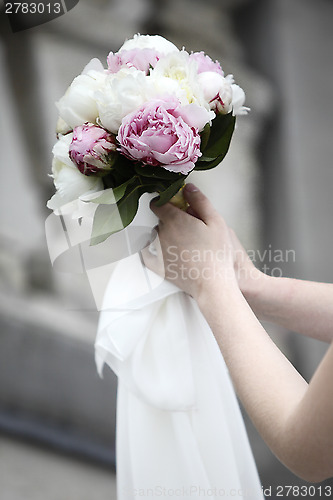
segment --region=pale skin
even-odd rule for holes
[[[181,211],[169,203],[159,208],[152,203],[151,208],[160,220],[158,231],[160,253],[155,257],[145,250],[144,258],[148,267],[161,274],[165,269],[165,276],[195,299],[212,330],[226,362],[236,390],[247,412],[261,435],[276,456],[295,474],[310,482],[318,482],[333,476],[333,285],[285,278],[270,277],[255,268],[236,236],[205,196],[191,183],[184,189],[184,195],[190,206],[187,212]],[[302,377],[274,343],[260,323],[261,319],[268,320],[305,335],[331,343],[309,384]]]

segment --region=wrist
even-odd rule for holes
[[[274,307],[275,292],[278,285],[279,278],[268,275],[258,270],[257,269],[255,275],[249,284],[248,282],[241,290],[245,298],[253,311],[260,320],[269,320],[271,316],[272,307]]]
[[[207,306],[210,306],[215,303],[218,308],[226,301],[227,301],[230,296],[234,294],[237,295],[242,296],[241,292],[238,285],[235,275],[231,270],[229,275],[219,279],[212,280],[200,283],[202,284],[197,289],[194,298],[198,304],[201,311],[205,310]]]

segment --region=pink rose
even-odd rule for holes
[[[122,153],[131,159],[137,160],[145,164],[162,167],[170,171],[187,175],[194,167],[196,162],[201,155],[200,148],[200,137],[197,129],[188,125],[181,116],[179,112],[180,104],[175,98],[167,102],[160,100],[149,101],[137,111],[125,116],[119,129],[117,139],[120,144]]]
[[[160,54],[156,50],[149,48],[139,49],[135,48],[130,50],[123,50],[114,54],[111,51],[107,57],[108,69],[110,73],[117,73],[122,67],[134,68],[138,70],[143,71],[148,74],[150,67],[154,67],[156,63],[160,58]]]
[[[198,66],[198,73],[207,72],[207,71],[211,72],[215,72],[220,74],[224,77],[224,73],[218,61],[213,62],[213,61],[209,56],[204,54],[204,52],[195,52],[190,54],[190,60],[195,60]]]
[[[69,147],[69,156],[81,173],[87,176],[94,175],[103,175],[110,169],[114,161],[116,153],[116,144],[115,137],[106,130],[91,123],[86,123],[73,129],[73,137]]]

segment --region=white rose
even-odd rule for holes
[[[98,109],[100,124],[112,133],[117,134],[119,128],[123,118],[128,114],[141,106],[147,99],[147,95],[150,94],[149,89],[149,81],[144,73],[133,68],[124,68],[115,73],[107,76],[104,88],[102,92],[96,92],[96,101]]]
[[[52,164],[52,175],[57,192],[53,196],[47,203],[47,207],[57,212],[58,209],[82,196],[99,191],[103,189],[103,183],[101,178],[93,176],[86,176],[80,173],[80,172],[71,160],[68,153],[70,144],[74,134],[70,133],[61,137],[54,146],[52,151],[54,156]]]
[[[136,34],[133,38],[126,41],[125,42],[120,49],[119,52],[123,50],[142,49],[148,48],[149,49],[154,49],[158,52],[164,54],[168,54],[171,52],[178,51],[178,48],[172,43],[159,35],[144,35]]]
[[[63,97],[56,103],[59,113],[60,118],[72,129],[77,126],[81,125],[86,122],[95,123],[98,114],[98,110],[95,97],[95,92],[103,88],[106,77],[106,73],[102,67],[102,70],[90,69],[94,64],[92,60],[85,68],[83,73],[75,78]],[[56,130],[61,133],[64,129],[63,128]]]
[[[203,92],[205,100],[209,105],[211,109],[218,113],[222,114],[226,114],[230,112],[232,108],[232,87],[228,79],[223,77],[221,74],[214,72],[207,71],[209,72],[203,72],[198,75],[198,80]]]

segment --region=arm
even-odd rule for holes
[[[304,380],[270,339],[252,312],[241,293],[233,285],[220,282],[214,287],[206,287],[197,299],[201,310],[212,330],[225,359],[236,390],[246,410],[260,434],[277,457],[296,474],[308,481],[317,482],[333,476],[333,354],[333,343],[309,385]]]
[[[286,328],[316,339],[328,342],[333,341],[333,284],[321,283],[285,278],[277,278],[269,276],[256,269],[235,235],[231,230],[231,237],[235,251],[235,269],[241,291],[258,318],[278,324]]]
[[[230,232],[224,221],[215,211],[207,199],[198,191],[191,192],[187,187],[187,198],[198,218],[182,212],[169,204],[159,208],[153,207],[153,211],[160,217],[159,238],[163,254],[166,276],[196,299],[214,334],[226,361],[237,392],[244,406],[258,430],[277,457],[294,472],[309,481],[318,481],[333,475],[333,345],[329,350],[309,386],[271,340],[259,322],[239,289],[234,269],[235,261]],[[148,257],[147,266],[161,273],[157,258]],[[195,274],[189,271],[194,267],[198,270]],[[172,245],[172,259],[168,253]],[[204,257],[209,249],[209,259]],[[186,260],[181,258],[186,251]],[[179,258],[174,258],[175,252]]]

